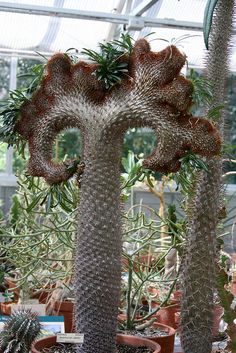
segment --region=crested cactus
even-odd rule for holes
[[[3,331],[0,334],[0,351],[3,353],[28,353],[32,344],[39,334],[41,329],[41,326],[36,313],[34,313],[29,310],[22,310],[24,311],[14,312],[4,325]]]
[[[197,178],[194,196],[191,201],[189,209],[189,222],[187,240],[187,247],[185,252],[182,270],[182,286],[183,290],[181,319],[182,333],[182,344],[185,353],[210,353],[212,348],[213,302],[214,292],[216,289],[216,263],[217,259],[216,246],[216,229],[220,216],[220,212],[222,205],[222,158],[208,158],[206,162],[208,168],[208,172],[201,172]],[[207,63],[206,72],[208,80],[214,84],[213,89],[213,99],[212,106],[213,108],[225,102],[225,88],[228,68],[229,46],[233,15],[234,4],[234,0],[218,0],[217,2],[213,0],[215,9],[212,21],[211,31],[209,39],[209,51],[207,55]],[[221,117],[218,122],[218,126],[223,138],[224,119],[225,111],[223,111]]]
[[[136,42],[131,53],[120,57],[121,61],[127,63],[128,72],[123,76],[122,80],[109,89],[103,86],[95,74],[98,65],[81,62],[73,65],[67,55],[57,54],[48,62],[46,75],[31,100],[22,105],[21,116],[16,125],[16,131],[28,140],[30,153],[28,170],[31,175],[44,177],[51,184],[67,180],[77,169],[68,167],[72,162],[57,164],[52,161],[52,146],[57,134],[65,128],[76,127],[81,130],[83,141],[83,156],[84,170],[81,180],[81,189],[75,269],[76,312],[75,319],[77,332],[84,333],[84,344],[76,349],[78,353],[116,353],[115,342],[121,275],[121,251],[122,247],[121,228],[120,184],[120,162],[123,135],[128,128],[146,126],[150,127],[156,132],[158,139],[157,149],[144,162],[144,166],[156,171],[167,172],[176,172],[180,167],[180,159],[189,150],[203,156],[212,156],[219,153],[221,142],[220,136],[213,124],[205,119],[191,116],[187,111],[191,104],[192,84],[179,73],[187,58],[173,45],[157,53],[152,52],[147,41],[143,39]]]

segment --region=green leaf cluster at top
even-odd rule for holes
[[[127,34],[122,34],[120,40],[114,40],[110,42],[106,43],[99,43],[100,53],[93,50],[83,48],[82,54],[87,55],[90,59],[98,64],[98,66],[94,73],[96,77],[102,84],[106,90],[110,89],[116,84],[120,82],[128,73],[128,62],[125,56],[129,56],[132,52],[133,48],[133,41],[129,34],[125,33]]]
[[[18,119],[20,115],[20,109],[23,103],[29,100],[41,81],[44,73],[45,64],[39,64],[32,67],[31,72],[20,76],[23,77],[31,78],[29,86],[18,90],[10,91],[9,96],[7,99],[0,102],[0,141],[8,143],[9,146],[16,145],[19,153],[23,156],[25,143],[22,138],[22,137],[17,134],[15,130],[15,126]]]

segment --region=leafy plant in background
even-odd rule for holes
[[[223,320],[227,325],[226,332],[229,337],[228,343],[227,341],[226,351],[233,353],[236,353],[236,325],[234,321],[236,318],[236,313],[234,300],[234,296],[229,289],[230,285],[229,277],[226,271],[226,258],[222,255],[218,264],[218,268],[216,282],[217,289],[221,305],[224,309]]]
[[[15,131],[15,126],[19,117],[20,113],[20,109],[23,103],[27,101],[32,96],[33,92],[37,89],[38,85],[41,80],[43,76],[44,68],[44,64],[38,64],[31,69],[31,73],[25,74],[23,75],[31,78],[30,85],[26,88],[13,91],[9,92],[9,97],[5,100],[0,102],[0,116],[2,120],[0,131],[0,137],[2,141],[8,143],[9,146],[15,145],[17,146],[19,153],[23,155],[24,151],[24,144],[22,140],[19,135]]]
[[[157,211],[147,206],[141,204],[139,205],[133,205],[127,213],[125,217],[123,238],[124,242],[123,260],[122,291],[121,301],[122,305],[121,310],[126,315],[119,320],[119,328],[123,330],[142,330],[153,323],[153,315],[159,311],[163,306],[167,306],[176,283],[177,277],[169,279],[165,275],[165,258],[176,245],[171,233],[167,233],[164,242],[161,235],[163,224],[159,219]],[[151,303],[153,299],[150,293],[150,288],[154,289],[159,292],[158,298],[160,302],[157,308],[153,309]],[[147,300],[148,308],[143,304],[143,300]],[[167,218],[166,223],[168,229],[169,223]],[[150,320],[144,325],[142,324]]]
[[[42,285],[49,288],[54,286],[56,282],[71,278],[73,270],[74,244],[74,239],[76,227],[77,207],[79,195],[76,181],[69,180],[63,189],[63,196],[61,196],[61,189],[55,189],[50,193],[51,188],[38,178],[18,177],[19,189],[13,200],[8,222],[2,222],[0,226],[1,250],[0,261],[5,261],[14,273],[16,286],[21,289],[21,301],[26,301],[35,289],[42,289]]]

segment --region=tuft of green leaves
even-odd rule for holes
[[[22,190],[24,197],[26,206],[25,210],[29,213],[36,210],[41,206],[45,205],[45,212],[47,213],[51,211],[56,208],[61,209],[69,213],[76,209],[78,202],[79,194],[78,187],[75,186],[76,180],[68,179],[70,180],[57,184],[51,185],[47,185],[43,182],[41,178],[27,175],[23,178],[19,178],[18,183]]]
[[[182,191],[187,194],[190,195],[192,194],[192,190],[194,183],[193,183],[196,177],[196,173],[199,171],[204,170],[202,171],[208,172],[208,168],[205,162],[197,155],[190,151],[188,151],[184,157],[180,159],[181,163],[181,167],[179,171],[177,173],[173,174],[173,178],[175,179],[177,185],[177,189],[181,186]]]
[[[16,145],[19,153],[23,155],[24,151],[25,143],[21,136],[15,131],[15,127],[18,120],[20,116],[20,110],[22,105],[31,98],[32,95],[39,85],[44,73],[44,64],[39,64],[34,66],[29,74],[20,75],[20,77],[26,77],[31,78],[29,86],[23,89],[19,90],[10,91],[9,96],[7,99],[0,102],[0,141],[7,143],[9,146]]]
[[[123,78],[128,74],[128,63],[125,57],[131,55],[133,48],[133,41],[129,34],[125,33],[127,34],[122,34],[120,40],[114,40],[110,42],[106,43],[99,43],[100,53],[93,50],[84,48],[82,54],[86,55],[93,61],[98,64],[98,66],[94,73],[96,77],[103,85],[106,90],[111,89],[115,84],[120,83]]]
[[[154,187],[152,182],[150,177],[154,174],[153,173],[152,171],[142,166],[142,161],[141,159],[137,159],[132,151],[129,151],[127,157],[123,157],[121,162],[123,167],[125,171],[121,176],[122,184],[122,190],[129,189],[133,186],[134,186],[137,181],[141,182],[145,180],[146,180],[151,187]]]

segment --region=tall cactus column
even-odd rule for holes
[[[128,72],[120,83],[108,90],[96,78],[95,73],[97,66],[83,62],[73,65],[67,55],[57,54],[48,62],[46,75],[31,100],[22,106],[20,118],[16,126],[16,131],[29,141],[30,155],[28,170],[31,175],[42,176],[51,184],[66,180],[76,171],[70,167],[72,162],[56,164],[52,161],[52,146],[57,134],[65,128],[76,127],[80,129],[83,140],[83,160],[85,167],[81,182],[81,193],[75,265],[76,316],[76,331],[84,334],[84,344],[78,348],[78,353],[116,353],[115,341],[121,270],[121,252],[122,248],[120,194],[120,159],[124,132],[131,127],[149,126],[156,132],[158,141],[157,149],[144,162],[145,166],[156,171],[167,172],[176,172],[180,167],[180,159],[188,150],[206,156],[211,156],[220,152],[220,137],[215,127],[205,119],[193,117],[187,112],[191,104],[192,84],[179,73],[186,59],[173,45],[158,53],[152,52],[146,40],[142,39],[137,41],[130,56],[120,57],[121,62],[127,61]]]
[[[102,148],[85,158],[86,167],[82,180],[78,240],[76,252],[75,269],[75,292],[77,301],[76,306],[76,315],[75,315],[77,330],[86,334],[82,352],[107,352],[114,346],[116,330],[119,300],[121,272],[121,251],[122,247],[121,240],[120,193],[119,181],[120,173],[119,167],[121,144],[113,142],[106,145],[101,144]]]
[[[216,250],[217,225],[220,217],[220,209],[222,206],[222,158],[207,158],[208,173],[203,172],[196,178],[195,192],[194,196],[191,200],[189,211],[189,223],[187,239],[187,247],[182,268],[182,285],[183,291],[181,323],[182,329],[182,344],[185,353],[210,353],[212,349],[213,303],[214,294],[216,290],[216,263],[217,259]],[[209,41],[209,50],[207,54],[207,60],[206,75],[209,81],[213,83],[213,104],[211,108],[224,104],[226,99],[226,94],[225,90],[227,77],[230,42],[230,38],[232,27],[234,4],[234,0],[220,0],[217,2],[212,0],[212,4],[216,4]],[[217,124],[223,136],[225,111],[224,109]]]

